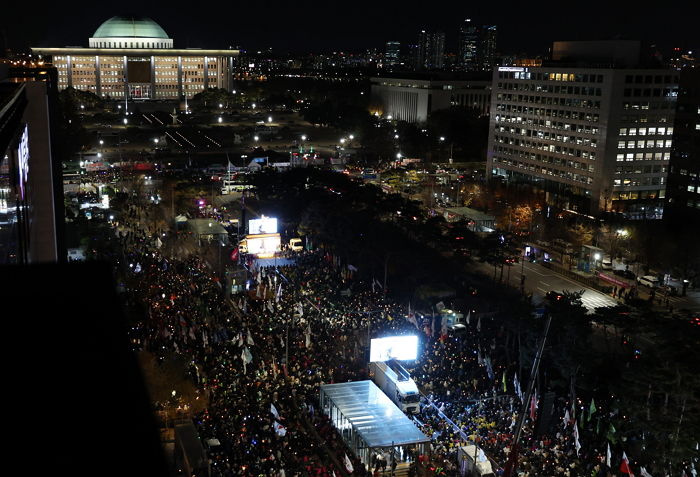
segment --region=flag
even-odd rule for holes
[[[615,443],[617,440],[615,436],[616,430],[611,422],[606,436],[606,437],[610,442]]]
[[[592,399],[589,408],[589,420],[591,419],[593,415],[597,410],[596,406],[595,405],[593,397]]]
[[[244,347],[241,356],[244,363],[247,364],[251,362],[253,358],[251,353],[248,348],[249,347]]]
[[[570,416],[569,411],[570,410],[566,409],[565,414],[563,420],[563,427],[565,430],[568,425],[570,420],[571,420]]]
[[[279,423],[280,422],[275,421],[274,423],[274,427],[275,431],[279,436],[284,437],[286,434],[286,428]]]
[[[481,330],[481,316],[479,316],[477,324],[477,331],[480,332]]]
[[[276,419],[280,419],[279,413],[273,403],[271,403],[270,411],[274,416]]]
[[[622,461],[620,467],[619,471],[623,473],[625,473],[632,477],[634,477],[634,475],[631,470],[629,466],[629,461],[627,457],[625,452],[623,451]]]
[[[432,314],[431,331],[431,337],[434,336],[436,327],[436,318],[433,310]]]
[[[611,468],[611,452],[610,445],[608,442],[607,446],[606,457],[606,466],[609,468]]]
[[[307,323],[307,327],[305,333],[305,346],[306,348],[310,348],[311,344],[311,332],[310,323]]]
[[[522,403],[523,398],[521,389],[519,381],[517,375],[517,371],[514,375],[514,379],[513,383],[514,387],[514,390],[517,396],[520,400]]]
[[[640,473],[641,477],[652,477],[652,475],[644,468],[646,467],[640,467]]]
[[[469,310],[466,318],[466,323],[469,324],[470,324],[470,320],[471,310]]]
[[[530,418],[533,422],[536,418],[537,402],[537,392],[535,392],[532,396],[530,404]]]
[[[355,470],[354,469],[350,460],[346,453],[344,456],[344,463],[346,468],[349,473],[351,473]]]
[[[355,272],[359,270],[354,266],[350,264],[347,265],[348,270]]]
[[[239,257],[239,251],[238,247],[235,247],[232,252],[230,258],[231,256],[231,261],[235,261],[234,262],[238,261]]]
[[[448,330],[447,325],[447,321],[448,323],[447,317],[443,315],[441,318],[441,335],[447,335]]]
[[[579,455],[579,451],[581,447],[579,440],[578,424],[576,420],[574,423],[574,432],[573,432],[575,440],[575,445],[577,456]]]
[[[252,346],[253,345],[255,344],[252,337],[250,330],[251,329],[247,329],[247,336],[246,340],[247,344]]]
[[[507,392],[506,375],[506,371],[504,371],[502,376],[502,380],[503,392],[505,393]]]

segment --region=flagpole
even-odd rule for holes
[[[536,356],[533,365],[529,381],[526,399],[522,403],[522,407],[512,445],[510,456],[505,468],[504,477],[511,477],[517,462],[517,456],[518,444],[522,430],[526,413],[531,400],[535,382],[549,329],[553,315],[548,314],[543,336]]]

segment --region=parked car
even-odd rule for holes
[[[647,275],[645,276],[637,277],[637,282],[641,285],[648,286],[646,287],[653,288],[657,288],[659,285],[659,280],[655,276]]]
[[[613,270],[613,273],[618,276],[629,279],[634,279],[637,277],[636,276],[632,271],[623,269],[615,269],[617,270]]]

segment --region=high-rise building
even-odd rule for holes
[[[663,212],[667,173],[671,152],[678,79],[677,71],[662,69],[639,69],[639,42],[574,42],[597,58],[597,63],[584,63],[571,56],[566,58],[574,63],[551,62],[540,67],[501,67],[494,69],[487,168],[487,173],[510,181],[531,183],[544,191],[550,204],[589,213],[608,211],[624,212],[631,218],[660,218]],[[564,51],[569,42],[555,42],[554,51]]]
[[[444,54],[445,36],[444,32],[428,32],[423,30],[419,33],[417,53],[417,69],[442,69],[444,62]]]
[[[61,164],[53,155],[53,146],[57,140],[54,133],[55,110],[57,101],[56,72],[54,68],[9,68],[5,65],[0,66],[0,264],[31,264],[66,261],[66,253],[63,241],[63,222],[64,218]]]
[[[497,25],[491,25],[482,27],[480,46],[479,44],[478,59],[481,70],[487,71],[491,71],[496,64],[497,40]]]
[[[494,25],[478,26],[470,19],[466,19],[460,28],[458,36],[458,62],[460,70],[471,71],[491,71],[496,64],[496,55],[497,27]]]
[[[678,101],[674,124],[673,141],[667,187],[667,201],[664,212],[664,220],[672,224],[687,226],[692,224],[700,228],[700,68],[691,68],[680,71]]]
[[[390,66],[396,66],[400,64],[400,42],[394,41],[388,41],[386,44],[384,59],[385,65]]]
[[[460,69],[467,71],[475,71],[479,69],[478,62],[478,50],[480,29],[470,19],[466,19],[460,29],[458,39],[458,61]]]
[[[76,47],[68,48],[32,48],[33,53],[45,57],[50,57],[59,74],[59,90],[69,87],[94,93],[99,96],[117,99],[174,99],[189,98],[208,88],[222,88],[230,91],[232,87],[233,60],[239,52],[235,50],[175,49],[173,41],[157,23],[147,18],[125,17],[113,17],[103,23],[89,40],[89,48]]]

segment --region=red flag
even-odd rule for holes
[[[238,261],[239,255],[239,251],[238,247],[235,247],[231,253],[231,255],[230,257],[233,262]]]
[[[629,462],[627,457],[625,453],[623,452],[622,460],[619,471],[627,474],[631,477],[635,477],[631,470],[629,466]]]
[[[536,393],[532,395],[532,397],[530,405],[530,419],[534,421],[536,419],[537,401]]]

